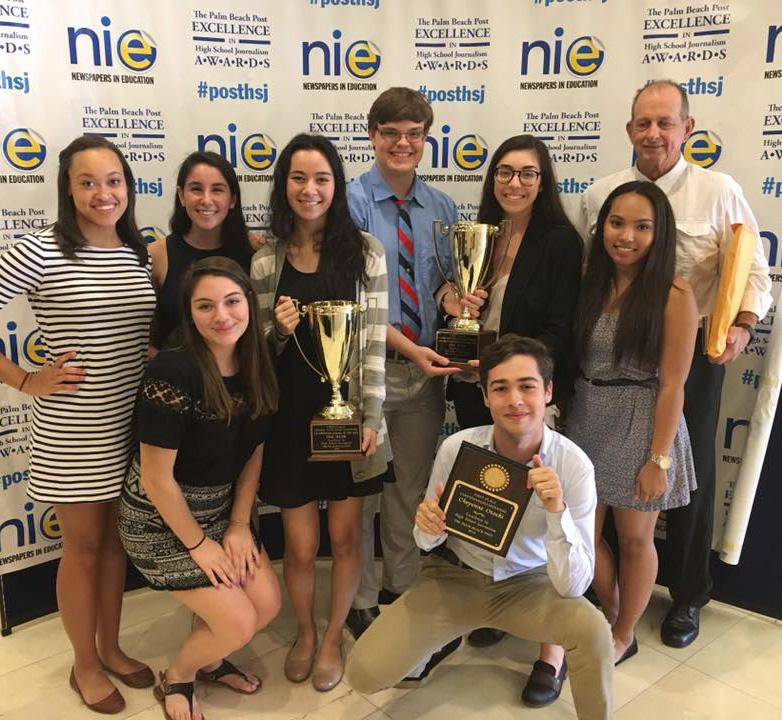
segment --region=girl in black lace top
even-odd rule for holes
[[[276,408],[277,387],[257,315],[257,301],[246,275],[235,262],[226,258],[210,258],[194,263],[183,278],[182,301],[184,348],[160,353],[149,365],[138,393],[137,415],[140,450],[126,478],[120,513],[120,533],[129,558],[155,589],[167,590],[197,615],[196,625],[154,690],[169,716],[198,717],[193,698],[194,677],[215,681],[227,674],[241,673],[223,658],[244,645],[277,614],[280,604],[279,586],[265,551],[259,546],[253,527],[263,446],[268,430],[268,414]]]

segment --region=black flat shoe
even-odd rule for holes
[[[389,605],[391,604],[400,597],[401,593],[398,593],[382,588],[379,593],[378,598],[378,603],[381,605]]]
[[[623,654],[619,659],[615,661],[615,667],[632,657],[638,653],[638,645],[636,637],[634,635],[632,642],[628,646]]]
[[[346,618],[345,623],[356,641],[380,614],[378,606],[374,606],[366,609],[350,609]]]
[[[488,627],[474,629],[468,636],[468,642],[471,646],[478,647],[489,647],[496,644],[504,638],[506,634],[504,631]]]
[[[563,659],[559,674],[556,674],[555,668],[549,663],[539,660],[535,662],[521,696],[522,701],[526,706],[534,708],[541,708],[552,704],[559,696],[564,682],[567,676],[567,660]]]
[[[674,602],[674,603],[664,620],[661,627],[661,640],[667,647],[682,648],[689,646],[699,635],[699,625],[700,607],[692,605]]]

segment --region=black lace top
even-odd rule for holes
[[[158,447],[178,450],[173,472],[175,478],[181,485],[204,486],[218,486],[234,482],[255,448],[266,440],[269,426],[268,416],[262,416],[254,420],[247,414],[247,406],[238,377],[224,378],[225,385],[234,400],[236,410],[230,422],[223,421],[204,407],[202,382],[199,370],[190,354],[182,350],[162,351],[149,365],[141,384],[136,408],[138,439],[142,443]]]

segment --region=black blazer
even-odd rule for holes
[[[567,226],[547,226],[533,218],[528,227],[511,269],[501,309],[500,336],[510,332],[540,340],[547,345],[555,363],[554,384],[554,400],[565,401],[572,393],[572,375],[570,357],[573,351],[573,320],[580,289],[582,269],[582,242],[575,230]]]

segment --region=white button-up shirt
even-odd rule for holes
[[[667,196],[673,209],[677,231],[676,273],[689,281],[693,289],[700,316],[711,315],[716,298],[722,262],[732,235],[731,224],[742,223],[758,234],[758,224],[739,186],[729,175],[705,169],[688,162],[680,155],[676,165],[667,173],[654,182]],[[579,231],[588,243],[592,236],[601,206],[612,190],[625,182],[648,179],[635,166],[598,180],[582,196],[579,224]],[[760,320],[767,314],[772,302],[769,269],[762,242],[758,236],[750,272],[740,309],[754,313]]]
[[[502,557],[447,534],[435,536],[414,528],[414,537],[419,548],[429,551],[447,541],[447,545],[464,563],[498,581],[546,565],[550,580],[559,594],[565,597],[581,596],[593,580],[594,568],[594,535],[596,494],[593,464],[575,443],[544,425],[544,434],[539,452],[542,462],[556,471],[562,485],[565,508],[560,514],[545,511],[541,500],[534,493],[523,516],[506,557]],[[435,497],[435,485],[446,482],[462,442],[466,441],[494,452],[493,435],[494,425],[466,429],[443,440],[434,463],[426,497]]]

